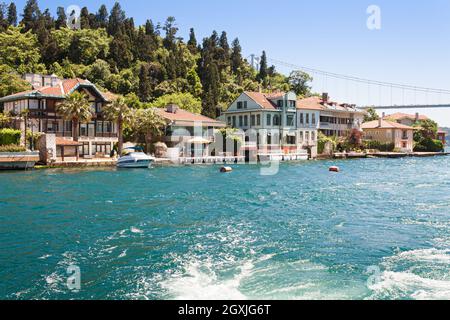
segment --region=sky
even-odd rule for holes
[[[379,81],[450,90],[450,40],[450,0],[413,1],[401,0],[343,0],[339,1],[327,0],[225,0],[221,1],[181,0],[162,1],[146,0],[129,0],[120,2],[127,15],[134,18],[136,24],[142,24],[149,18],[156,22],[164,22],[168,16],[175,16],[180,32],[180,36],[186,39],[190,28],[194,28],[199,41],[214,30],[227,32],[230,41],[238,36],[245,57],[254,54],[260,55],[264,49],[269,59],[279,60],[290,64],[304,66],[325,71]],[[369,86],[313,74],[313,91],[329,93],[333,100],[354,103],[361,105],[435,104],[450,103],[450,95],[424,94],[373,86]],[[76,0],[39,0],[40,9],[49,8],[54,15],[58,6],[66,7],[70,5],[87,6],[91,12],[96,12],[102,3],[110,9],[116,1]],[[450,109],[402,110],[411,113],[420,112],[438,121],[441,126],[450,126],[450,113]],[[370,30],[366,24],[371,15],[366,11],[371,4],[380,8],[380,29]],[[276,64],[278,71],[288,74],[293,69]],[[25,0],[17,0],[18,11],[22,12]],[[389,114],[396,110],[385,110]]]

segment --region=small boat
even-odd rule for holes
[[[117,168],[149,168],[155,160],[155,158],[148,155],[144,153],[142,147],[135,147],[131,148],[126,148],[125,151],[131,151],[125,155],[120,157],[117,162]]]

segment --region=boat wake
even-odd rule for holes
[[[380,281],[376,282],[370,289],[374,291],[370,299],[405,299],[428,300],[446,300],[450,299],[450,250],[426,249],[421,250],[414,250],[400,253],[387,259],[383,264],[385,270],[380,276]]]

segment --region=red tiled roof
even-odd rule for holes
[[[272,94],[266,94],[258,92],[243,92],[264,109],[270,109],[274,110],[276,109],[276,105],[268,99],[275,99],[276,97],[280,97],[283,95],[279,93],[276,95]]]
[[[381,120],[381,125],[380,127],[380,122],[379,120],[376,120],[368,122],[362,124],[361,128],[364,130],[365,129],[399,129],[410,130],[414,130],[414,128],[412,127],[397,123],[398,122],[389,121],[385,120]]]
[[[387,115],[382,119],[386,119],[399,120],[408,119],[414,121],[416,120],[416,115],[407,114],[403,113],[395,113],[391,115]],[[429,120],[429,118],[427,116],[423,115],[419,115],[419,120]]]
[[[297,109],[313,110],[317,110],[322,111],[320,110],[325,110],[325,107],[323,105],[323,100],[319,97],[313,96],[315,97],[311,97],[297,100]]]
[[[94,84],[93,84],[87,80],[77,78],[73,79],[69,79],[63,80],[60,84],[53,87],[49,86],[40,88],[38,89],[25,91],[14,94],[1,98],[0,100],[7,101],[14,100],[14,98],[25,98],[32,95],[37,95],[50,96],[63,99],[67,95],[71,93],[79,85],[88,85],[93,87],[107,100],[109,99],[104,96],[101,92],[96,89]]]
[[[183,110],[179,108],[175,113],[167,112],[166,108],[156,108],[155,110],[160,116],[169,121],[178,122],[189,122],[187,123],[200,122],[205,123],[220,127],[224,127],[225,125],[224,123],[210,118],[205,116],[196,114]]]

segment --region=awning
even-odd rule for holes
[[[79,142],[76,142],[74,141],[61,138],[56,138],[56,146],[82,146],[83,144]]]
[[[211,141],[206,139],[202,137],[195,137],[187,141],[188,143],[195,144],[209,144],[213,143]]]

